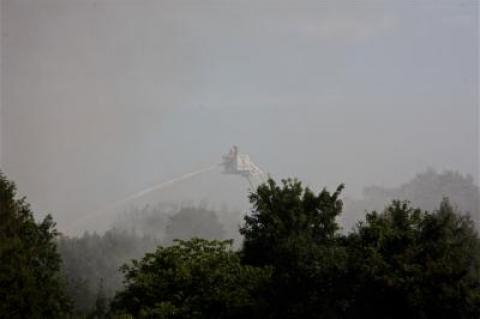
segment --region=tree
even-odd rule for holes
[[[140,261],[136,260],[122,268],[125,275],[126,288],[117,294],[112,304],[112,313],[130,315],[137,318],[254,318],[257,314],[260,302],[256,293],[269,277],[269,270],[248,266],[241,265],[238,255],[231,251],[231,241],[211,241],[200,239],[193,239],[188,241],[176,240],[174,245],[169,247],[159,247],[155,253],[148,254]]]
[[[73,303],[74,312],[79,315],[86,315],[98,308],[96,304],[98,300],[98,290],[100,285],[102,293],[107,300],[112,298],[116,291],[122,287],[122,275],[119,271],[119,267],[133,258],[139,258],[149,251],[154,250],[159,241],[148,236],[143,236],[123,230],[111,229],[101,235],[86,232],[80,237],[59,237],[58,248],[63,260],[63,271],[67,280],[67,292]]]
[[[309,188],[304,188],[299,180],[282,180],[282,186],[277,186],[274,180],[269,179],[268,183],[261,185],[256,192],[250,194],[249,199],[253,209],[250,215],[245,216],[245,223],[240,230],[245,239],[243,245],[243,258],[246,263],[254,265],[280,265],[285,258],[285,254],[298,254],[300,249],[313,245],[332,243],[336,240],[339,227],[336,221],[337,216],[341,213],[342,203],[338,198],[343,188],[341,184],[333,194],[324,189],[319,195],[315,195]]]
[[[16,200],[16,189],[14,183],[7,180],[5,176],[0,171],[0,318],[63,318],[70,312],[70,303],[64,292],[63,282],[60,273],[61,260],[56,248],[55,239],[58,234],[51,216],[49,214],[39,225],[35,222],[32,211],[24,198]]]
[[[342,209],[342,203],[339,198],[343,185],[332,194],[325,190],[316,195],[297,180],[283,180],[281,186],[270,180],[250,195],[253,210],[245,219],[241,232],[245,237],[243,248],[239,253],[232,253],[230,243],[197,239],[189,241],[178,241],[171,247],[159,247],[155,253],[124,267],[126,289],[117,294],[112,305],[112,314],[138,318],[385,318],[480,318],[480,240],[469,217],[458,212],[445,199],[436,211],[427,212],[410,206],[408,202],[395,201],[381,213],[372,212],[348,235],[340,234],[336,220]]]
[[[437,209],[439,204],[444,197],[448,197],[450,202],[456,206],[462,214],[469,214],[473,220],[477,225],[477,230],[480,230],[480,192],[472,177],[468,175],[464,176],[458,172],[452,171],[437,172],[433,169],[429,169],[424,172],[418,174],[412,179],[406,183],[392,188],[387,188],[376,186],[367,187],[363,189],[363,198],[358,200],[350,199],[345,199],[345,212],[342,219],[343,226],[349,230],[361,219],[365,217],[365,212],[375,210],[380,211],[384,209],[386,204],[390,203],[394,200],[407,200],[414,206],[429,211],[433,211]]]
[[[375,212],[368,214],[364,223],[360,223],[355,232],[348,237],[352,296],[348,315],[353,318],[364,317],[401,318],[478,318],[480,314],[480,240],[469,217],[459,215],[445,199],[436,212],[430,213],[411,208],[407,202],[394,201],[381,215]]]
[[[105,292],[103,286],[103,280],[101,280],[99,285],[95,302],[95,306],[92,312],[89,314],[88,319],[102,319],[106,318],[107,314],[107,309],[108,299],[105,294]]]
[[[182,207],[177,213],[170,217],[166,229],[166,237],[165,242],[170,243],[177,239],[187,240],[196,237],[205,239],[216,240],[224,239],[225,233],[222,225],[218,220],[218,218],[214,211],[209,210],[203,207]]]
[[[342,303],[339,293],[345,287],[342,283],[342,274],[345,268],[346,252],[341,243],[342,236],[338,234],[339,227],[335,220],[342,210],[342,203],[338,198],[344,185],[339,186],[335,192],[331,194],[325,189],[317,195],[296,180],[283,180],[280,187],[271,179],[249,196],[253,207],[251,214],[245,217],[245,225],[239,230],[245,237],[242,253],[242,258],[245,263],[256,266],[271,266],[273,270],[269,299],[271,303],[270,313],[273,318],[312,318],[320,314],[327,315],[336,307],[341,307]]]

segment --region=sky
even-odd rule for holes
[[[0,0],[1,60],[0,167],[8,177],[16,182],[20,194],[25,195],[39,216],[51,213],[62,230],[73,229],[86,216],[93,215],[117,201],[143,189],[218,162],[234,143],[274,178],[297,177],[317,191],[345,183],[347,196],[360,196],[362,187],[372,185],[396,186],[428,168],[457,170],[473,176],[478,184],[479,165],[478,58],[478,2],[474,0],[395,1],[391,0],[363,1],[247,0],[243,1],[143,0]],[[214,205],[246,210],[248,186],[240,177],[223,175],[217,169],[148,196],[143,201],[208,202]]]

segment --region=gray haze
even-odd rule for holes
[[[60,229],[70,229],[85,216],[145,188],[217,162],[233,143],[251,155],[255,162],[276,178],[297,177],[317,190],[325,186],[332,189],[344,181],[348,196],[359,196],[362,187],[373,184],[391,187],[405,182],[429,167],[438,170],[451,169],[472,175],[478,185],[478,4],[477,0],[387,1],[250,1],[26,0],[1,0],[1,167],[40,214],[51,213],[58,222]],[[247,183],[239,177],[222,175],[218,169],[148,196],[143,201],[203,201],[244,211],[247,206]]]

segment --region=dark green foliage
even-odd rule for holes
[[[268,269],[263,269],[241,265],[238,255],[230,250],[231,241],[210,241],[199,239],[193,239],[189,241],[176,241],[175,245],[168,247],[159,247],[155,253],[148,254],[141,260],[123,267],[126,280],[126,289],[117,294],[112,305],[113,312],[117,314],[129,314],[137,318],[251,318],[255,316],[259,301],[256,295],[270,275]]]
[[[480,318],[480,241],[469,218],[456,213],[445,199],[437,212],[426,213],[408,206],[406,202],[395,201],[383,214],[372,213],[367,215],[366,222],[359,225],[356,231],[348,237],[352,281],[351,286],[353,294],[349,316],[353,318],[364,317],[399,318]]]
[[[283,180],[281,188],[271,178],[267,184],[261,185],[255,193],[250,194],[249,198],[253,208],[251,214],[245,217],[245,225],[239,230],[245,239],[242,253],[243,259],[247,264],[260,265],[282,264],[287,254],[299,255],[300,250],[305,249],[310,251],[314,245],[334,243],[339,227],[336,221],[337,216],[341,213],[342,203],[338,198],[343,186],[339,187],[335,193],[331,194],[325,189],[317,196],[307,188],[304,189],[300,182],[296,180]],[[305,254],[312,253],[305,250]]]
[[[245,224],[241,231],[245,238],[242,254],[244,262],[254,265],[267,265],[273,268],[272,280],[268,288],[269,314],[272,318],[474,318],[480,317],[480,242],[470,219],[454,211],[447,201],[442,202],[440,209],[432,213],[426,213],[410,207],[407,203],[395,201],[381,214],[373,212],[348,236],[340,235],[335,220],[342,208],[338,197],[341,187],[333,195],[323,190],[317,197],[297,181],[287,180],[279,187],[271,180],[250,196],[253,207],[252,215],[245,217]]]
[[[245,239],[242,250],[232,252],[232,242],[201,239],[177,240],[170,246],[159,246],[156,251],[122,267],[125,286],[120,283],[119,265],[140,256],[158,244],[158,240],[124,231],[112,230],[101,236],[88,233],[79,238],[60,238],[59,245],[65,262],[63,269],[68,279],[68,291],[75,301],[75,315],[83,319],[128,318],[375,318],[397,319],[404,318],[480,318],[480,240],[468,215],[459,213],[445,198],[437,210],[428,212],[411,207],[408,202],[394,201],[382,213],[372,212],[348,235],[342,234],[336,221],[343,207],[339,198],[343,185],[333,193],[324,190],[317,195],[296,180],[283,180],[281,186],[270,180],[249,196],[253,207],[240,230]],[[64,293],[59,274],[60,258],[56,251],[54,225],[50,216],[37,225],[25,200],[15,200],[15,186],[0,174],[0,318],[64,318],[69,316],[70,304]],[[174,237],[187,238],[196,235],[213,239],[223,237],[223,233],[214,213],[205,209],[182,209],[171,217],[166,228],[166,243],[170,245]],[[121,289],[110,305],[109,300],[117,289]]]
[[[70,305],[68,298],[64,294],[63,285],[60,274],[61,259],[56,249],[55,238],[58,234],[55,229],[51,216],[47,216],[39,225],[35,222],[32,211],[24,199],[17,200],[15,185],[8,181],[0,172],[0,318],[7,318],[11,319],[20,318],[63,318],[69,313]]]
[[[202,207],[185,207],[181,209],[159,205],[152,208],[146,207],[141,210],[133,211],[131,215],[127,215],[128,219],[118,223],[116,228],[108,231],[102,235],[86,233],[79,237],[61,237],[58,243],[60,252],[64,262],[63,270],[68,282],[68,294],[74,302],[75,313],[79,315],[86,315],[95,311],[99,283],[102,282],[102,287],[106,300],[110,300],[118,289],[122,288],[122,275],[119,269],[121,265],[133,259],[139,258],[149,251],[154,250],[159,243],[171,244],[175,238],[186,239],[196,236],[209,239],[222,239],[224,235],[222,226],[219,222],[215,213]],[[167,213],[171,215],[168,219]]]
[[[220,239],[224,238],[224,233],[215,213],[202,207],[185,207],[180,209],[158,205],[153,208],[146,207],[129,215],[127,220],[116,224],[120,228],[111,229],[102,235],[86,233],[79,237],[61,237],[58,243],[60,252],[64,262],[63,270],[68,282],[68,294],[74,302],[75,314],[86,315],[95,311],[98,286],[102,281],[102,287],[106,300],[111,299],[117,290],[122,287],[122,275],[119,269],[121,265],[133,259],[139,258],[149,251],[154,250],[159,243],[171,244],[175,238],[188,239],[195,236],[210,239]],[[156,226],[158,233],[153,232]],[[146,225],[151,226],[147,230]],[[167,213],[171,215],[168,219]],[[137,230],[134,232],[128,229]],[[141,235],[146,233],[150,235]]]
[[[342,185],[333,194],[325,190],[316,195],[296,180],[284,180],[279,187],[272,179],[249,196],[253,209],[241,230],[245,238],[243,249],[237,254],[228,250],[225,242],[198,240],[182,241],[169,248],[160,247],[155,254],[148,254],[144,259],[124,268],[127,287],[114,298],[113,309],[115,314],[131,315],[136,318],[389,318],[480,318],[480,241],[469,218],[456,212],[445,199],[438,210],[431,213],[412,208],[407,202],[394,201],[383,213],[372,212],[348,235],[340,234],[336,220],[342,210],[342,203],[339,199]]]
[[[342,247],[336,220],[341,211],[342,203],[338,198],[343,187],[342,185],[331,195],[326,189],[316,196],[309,188],[304,188],[298,180],[284,180],[279,187],[271,178],[267,184],[260,186],[256,192],[249,196],[254,209],[250,216],[245,216],[245,225],[240,229],[245,238],[242,254],[244,262],[252,265],[273,267],[273,272],[269,298],[272,302],[269,311],[272,318],[307,318],[317,314],[327,314],[343,303],[338,293],[343,289],[342,280],[342,273],[345,268],[346,250]]]

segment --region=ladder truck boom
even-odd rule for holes
[[[248,155],[239,153],[237,146],[233,146],[227,154],[222,157],[222,165],[224,169],[223,174],[239,175],[245,177],[253,189],[257,188],[261,184],[267,181],[267,176],[262,169],[255,165]]]

